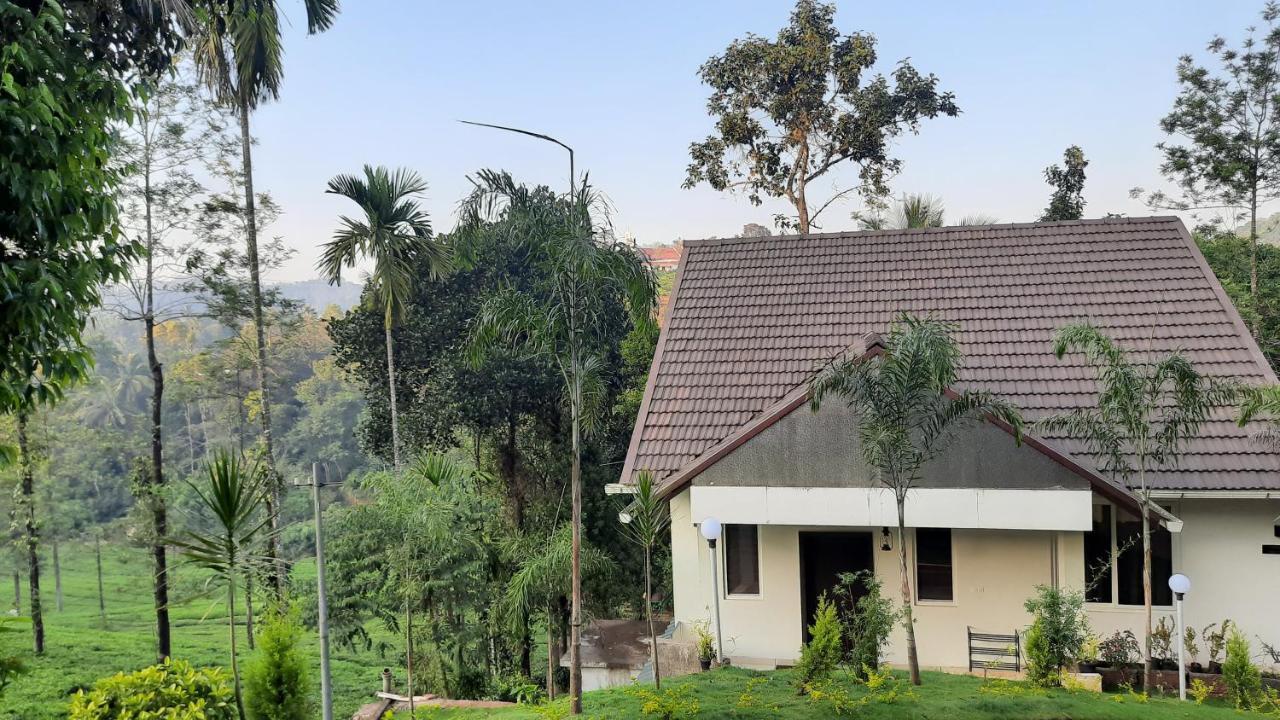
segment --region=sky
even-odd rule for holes
[[[298,253],[268,281],[314,279],[316,259],[342,213],[354,212],[349,200],[323,193],[329,177],[371,164],[414,168],[430,185],[424,202],[438,232],[452,229],[469,174],[484,168],[506,169],[523,182],[568,187],[567,154],[550,143],[460,124],[465,119],[521,127],[555,136],[575,148],[577,166],[613,202],[615,228],[645,244],[737,234],[745,223],[769,224],[780,203],[754,207],[741,195],[683,188],[690,142],[703,139],[713,127],[705,107],[708,91],[696,74],[701,63],[747,32],[771,37],[786,24],[793,3],[701,0],[635,2],[346,0],[332,30],[306,37],[301,1],[280,0],[288,18],[283,96],[254,114],[255,183],[281,203],[285,214],[266,232],[283,237]],[[919,135],[903,137],[894,148],[905,169],[893,182],[894,193],[927,192],[943,198],[949,218],[980,212],[1007,222],[1033,221],[1048,202],[1043,172],[1071,143],[1081,145],[1087,158],[1086,216],[1152,214],[1128,190],[1161,187],[1158,124],[1176,96],[1175,64],[1182,53],[1203,57],[1205,44],[1217,33],[1234,42],[1260,17],[1261,1],[966,2],[922,0],[902,3],[842,1],[835,19],[840,30],[874,33],[882,72],[905,57],[955,95],[963,114],[924,122]],[[854,228],[855,201],[829,209],[821,220],[826,232]],[[847,185],[857,174],[852,166],[811,188],[811,205],[841,180]]]

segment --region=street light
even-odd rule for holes
[[[323,536],[319,495],[320,488],[326,484],[321,481],[321,463],[312,463],[312,481],[309,485],[311,489],[315,531],[318,610],[318,628],[320,643],[321,682],[322,698],[322,720],[333,720],[332,692],[329,651],[329,635]],[[308,483],[298,481],[297,486],[306,487]]]
[[[1168,585],[1175,595],[1176,603],[1176,640],[1178,647],[1179,685],[1179,697],[1181,701],[1186,701],[1186,676],[1183,635],[1183,602],[1184,596],[1191,588],[1191,580],[1183,574],[1173,574],[1168,581]]]
[[[701,535],[707,540],[708,544],[711,562],[711,580],[714,609],[714,619],[716,631],[717,653],[717,659],[723,662],[723,649],[719,602],[719,587],[717,575],[717,561],[716,544],[721,535],[722,527],[720,521],[714,518],[705,518],[701,524],[699,530]]]

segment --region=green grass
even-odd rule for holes
[[[46,652],[41,658],[32,657],[29,632],[0,634],[0,655],[18,655],[27,662],[30,672],[22,676],[0,698],[0,720],[42,720],[66,717],[71,694],[117,672],[134,670],[154,663],[155,651],[149,556],[141,549],[104,546],[104,582],[108,622],[104,628],[99,620],[95,569],[92,546],[68,545],[61,548],[65,611],[58,613],[54,608],[53,576],[47,559],[43,565],[42,594],[45,608]],[[180,566],[175,572],[171,612],[174,655],[200,665],[228,666],[227,629],[221,591],[210,594],[203,584],[204,572]],[[379,689],[379,674],[384,666],[396,664],[394,658],[381,659],[376,652],[353,653],[334,647],[331,655],[336,717],[348,718]],[[309,632],[306,649],[314,659],[315,697],[319,698],[318,639]],[[0,588],[0,603],[7,607],[11,603],[12,581],[7,573]],[[239,627],[242,660],[250,655],[244,644],[244,629]],[[312,573],[313,568],[301,565],[295,568],[297,574]]]
[[[967,720],[971,719],[1046,720],[1234,720],[1262,716],[1234,711],[1212,700],[1202,706],[1156,697],[1141,703],[1136,696],[1064,691],[1041,691],[1022,683],[1002,683],[1003,693],[982,692],[983,681],[978,678],[924,672],[924,685],[890,703],[873,701],[844,716],[878,720]],[[686,717],[701,719],[799,719],[838,717],[830,706],[796,695],[789,670],[760,673],[732,667],[664,682],[663,693],[687,684],[698,704],[698,713]],[[641,713],[642,701],[630,687],[587,693],[584,697],[584,716],[593,720],[638,718],[657,719],[661,715]],[[490,717],[500,720],[535,720],[561,717],[560,713],[524,706],[500,710],[437,710],[418,713],[418,719],[451,720]],[[841,685],[854,700],[867,694],[864,687],[845,682]],[[897,675],[900,692],[908,689],[904,674]],[[749,682],[753,683],[749,700],[742,700]]]

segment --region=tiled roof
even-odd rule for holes
[[[1137,218],[1069,222],[696,241],[686,242],[684,258],[624,470],[624,481],[637,469],[651,469],[661,478],[678,472],[802,385],[821,364],[873,332],[885,332],[893,316],[905,311],[956,323],[964,358],[961,386],[988,389],[1016,403],[1030,420],[1094,402],[1093,373],[1078,355],[1055,360],[1050,342],[1056,329],[1076,321],[1090,321],[1133,352],[1182,350],[1203,373],[1257,383],[1277,380],[1182,224],[1177,218]],[[1151,484],[1162,489],[1280,489],[1280,456],[1249,437],[1256,428],[1238,428],[1225,410],[1187,444],[1179,466],[1158,470]],[[1081,448],[1065,438],[1044,438],[1091,467]]]

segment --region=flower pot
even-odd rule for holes
[[[1179,686],[1179,674],[1176,668],[1172,670],[1167,670],[1161,669],[1152,671],[1152,686],[1151,691],[1156,692],[1168,693],[1172,692],[1176,693]]]
[[[1190,673],[1204,673],[1205,669],[1203,665],[1198,662],[1192,662],[1186,667]]]
[[[702,671],[709,671],[711,667],[712,661],[710,658],[699,658],[699,664]]]
[[[1208,666],[1207,672],[1210,674],[1219,675],[1222,673],[1222,664],[1216,661],[1211,661]]]
[[[1136,689],[1140,688],[1142,684],[1142,674],[1140,666],[1123,666],[1121,667],[1097,667],[1097,673],[1101,676],[1104,690],[1109,691],[1121,690],[1127,684]]]
[[[1176,672],[1178,669],[1177,661],[1173,659],[1160,659],[1156,661],[1156,669],[1163,671],[1172,671]]]

